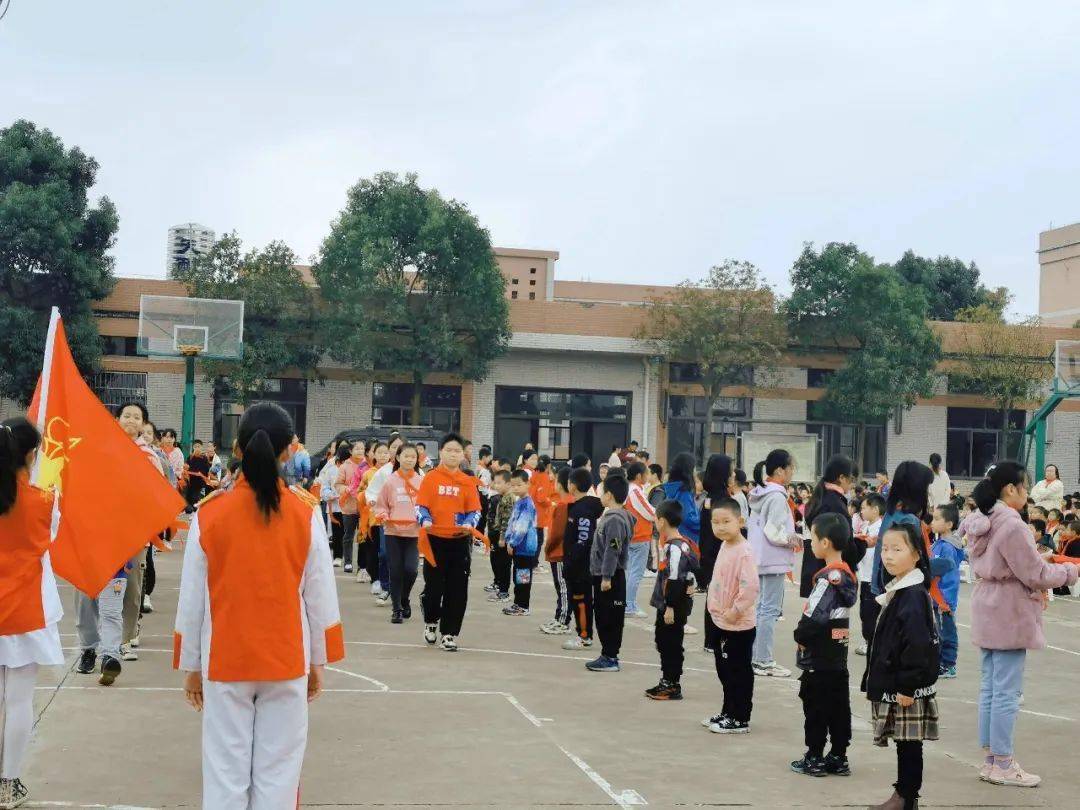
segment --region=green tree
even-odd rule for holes
[[[1054,368],[1052,359],[1053,345],[1042,333],[1038,318],[1031,318],[1015,324],[1004,323],[990,312],[976,308],[965,313],[967,327],[957,332],[949,358],[953,361],[949,376],[950,388],[990,399],[1002,413],[1005,446],[998,451],[1014,457],[1020,441],[1010,441],[1008,414],[1015,408],[1043,399],[1053,378]]]
[[[728,260],[711,268],[707,277],[701,281],[683,281],[670,294],[649,299],[647,312],[638,336],[649,343],[670,362],[690,363],[697,367],[709,403],[715,403],[725,386],[756,381],[746,373],[749,368],[757,375],[757,382],[775,370],[787,344],[787,336],[772,288],[766,283],[757,267],[746,261]]]
[[[934,259],[918,256],[909,249],[893,266],[896,273],[907,282],[922,288],[927,301],[928,317],[933,320],[953,321],[958,320],[962,311],[984,305],[1002,316],[1010,298],[1007,288],[988,289],[981,282],[980,271],[973,262],[966,264],[957,258],[941,256]]]
[[[63,317],[68,340],[79,368],[88,375],[98,367],[102,348],[93,311],[93,302],[106,297],[114,287],[113,258],[106,253],[112,246],[119,222],[114,205],[105,197],[92,206],[87,196],[96,179],[99,164],[76,147],[68,149],[54,134],[23,119],[0,131],[0,358],[0,394],[23,404],[28,402],[40,372],[46,331],[51,307],[58,306]]]
[[[297,267],[297,256],[283,242],[275,241],[260,249],[243,250],[241,241],[234,231],[218,240],[207,254],[188,267],[174,269],[172,275],[187,286],[190,294],[196,297],[245,301],[244,348],[240,361],[202,361],[202,368],[209,381],[227,376],[230,389],[241,403],[246,404],[264,392],[267,380],[287,372],[298,372],[309,378],[315,376],[320,354],[317,337],[313,294]]]
[[[859,425],[859,453],[865,446],[865,425],[882,423],[895,407],[911,408],[919,398],[933,395],[936,367],[941,355],[940,342],[927,321],[927,305],[921,290],[903,282],[889,266],[879,266],[853,244],[829,243],[818,251],[809,243],[791,268],[792,295],[785,306],[792,335],[809,348],[832,347],[845,354],[844,365],[829,378],[823,403],[840,419]]]
[[[332,357],[353,367],[360,374],[370,376],[377,368],[409,373],[413,384],[411,422],[420,423],[422,385],[432,372],[451,372],[472,380],[483,379],[492,360],[506,352],[511,332],[503,277],[491,247],[489,235],[463,203],[443,199],[437,191],[419,187],[416,176],[381,173],[370,179],[363,179],[350,189],[346,206],[334,222],[313,269],[327,307],[324,325],[325,342]]]

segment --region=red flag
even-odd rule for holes
[[[58,492],[59,525],[50,553],[54,571],[88,596],[95,597],[118,572],[151,538],[169,526],[184,507],[184,501],[155,468],[145,452],[131,440],[81,377],[71,354],[58,310],[54,308],[47,336],[43,369],[27,417],[38,426],[43,438],[33,476],[35,485]]]

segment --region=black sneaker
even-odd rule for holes
[[[656,700],[682,700],[681,684],[673,683],[662,678],[657,686],[645,690],[645,695],[651,699]]]
[[[848,760],[846,756],[841,756],[829,753],[824,759],[824,764],[826,772],[831,775],[850,776],[851,772]]]
[[[724,717],[717,723],[709,725],[709,730],[714,733],[723,734],[742,734],[749,733],[750,727],[748,722],[738,721],[728,717]]]
[[[113,684],[120,673],[122,669],[120,662],[116,659],[110,656],[102,656],[101,675],[98,683],[104,686],[109,686]]]
[[[391,623],[396,624],[402,624],[403,622],[402,612],[399,610],[394,610],[391,619]]]
[[[412,615],[411,605],[407,603],[404,603],[401,609],[401,615],[403,619],[410,619]]]
[[[827,775],[825,761],[823,757],[812,756],[808,753],[802,758],[792,762],[790,766],[792,771],[808,776],[823,777]]]
[[[97,658],[95,650],[89,649],[83,650],[78,664],[75,671],[80,674],[91,674],[95,671],[96,667]]]

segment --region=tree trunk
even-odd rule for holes
[[[413,372],[413,387],[410,414],[410,425],[421,425],[422,393],[423,384],[425,375],[421,372]]]

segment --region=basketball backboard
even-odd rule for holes
[[[1060,393],[1080,393],[1080,341],[1070,340],[1057,340],[1055,346],[1054,362],[1055,368],[1055,374],[1054,389]]]
[[[233,360],[242,357],[244,310],[244,301],[145,295],[141,295],[140,306],[138,352],[143,355],[165,357],[195,356],[208,359]]]

